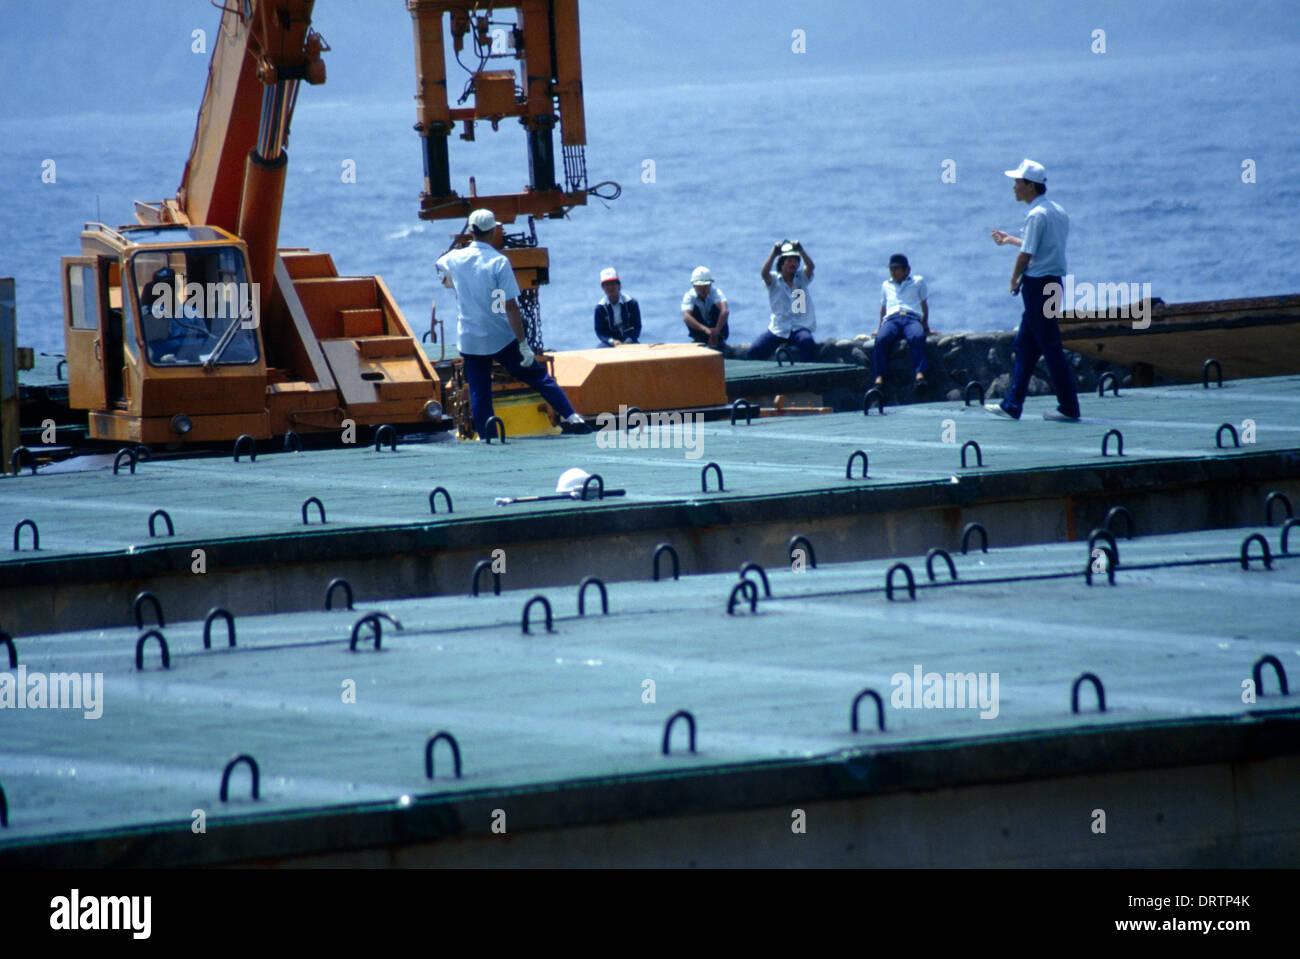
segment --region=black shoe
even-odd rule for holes
[[[563,434],[589,434],[594,431],[591,426],[578,414],[575,413],[572,418],[561,420],[559,425]]]

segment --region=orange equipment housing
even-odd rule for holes
[[[314,0],[226,0],[189,158],[175,199],[136,204],[137,227],[88,226],[81,235],[83,256],[62,261],[71,406],[89,410],[90,438],[141,443],[186,443],[230,440],[244,432],[260,440],[279,434],[338,430],[348,418],[359,424],[428,422],[442,417],[440,380],[380,277],[340,277],[329,254],[277,248],[287,157],[288,130],[300,83],[323,84],[325,42],[310,26]]]
[[[728,402],[725,380],[724,360],[721,353],[695,343],[683,344],[627,344],[614,349],[594,349],[556,352],[552,362],[553,375],[577,411],[586,416],[618,412],[621,406],[647,411],[722,406]]]

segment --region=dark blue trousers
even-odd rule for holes
[[[1025,397],[1033,370],[1040,357],[1044,358],[1057,398],[1060,411],[1067,416],[1079,417],[1080,409],[1073,374],[1065,357],[1057,319],[1046,314],[1045,305],[1048,298],[1045,288],[1049,283],[1061,284],[1061,277],[1038,277],[1022,276],[1021,291],[1024,308],[1021,324],[1013,346],[1015,357],[1010,391],[1001,404],[1002,408],[1017,419],[1021,416]]]
[[[896,313],[884,321],[876,336],[873,358],[875,376],[886,377],[888,372],[889,358],[899,337],[905,337],[911,350],[915,373],[922,374],[928,371],[929,366],[926,354],[926,336],[920,319],[910,314],[900,314]]]
[[[770,330],[764,330],[750,346],[746,358],[752,360],[764,360],[770,358],[782,345],[790,345],[797,359],[803,362],[810,362],[814,357],[815,344],[811,332],[804,328],[795,328],[788,339],[774,335]]]
[[[702,316],[699,306],[692,306],[691,313],[694,319],[711,329],[717,328],[721,310],[717,304],[712,304],[709,310],[709,315],[707,319]],[[692,340],[706,345],[708,344],[708,336],[687,324],[686,323],[688,333]],[[724,344],[729,334],[729,324],[722,324],[719,342]]]
[[[519,346],[517,340],[493,355],[463,354],[465,376],[469,387],[472,417],[475,431],[482,438],[486,433],[486,424],[493,414],[491,382],[492,361],[499,362],[512,376],[537,390],[544,400],[563,418],[571,416],[575,411],[564,392],[549,374],[541,361],[536,361],[528,367],[521,365]]]

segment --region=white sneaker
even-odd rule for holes
[[[1042,415],[1044,420],[1051,421],[1067,422],[1076,423],[1080,421],[1080,417],[1074,416],[1067,416],[1058,409],[1052,411],[1044,412]]]
[[[988,413],[1005,418],[1016,419],[1008,412],[999,404],[985,404],[984,408]]]

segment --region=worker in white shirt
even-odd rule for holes
[[[1049,306],[1051,301],[1060,302],[1062,278],[1066,273],[1065,251],[1070,219],[1060,204],[1046,199],[1046,174],[1043,165],[1026,158],[1017,169],[1004,171],[1014,182],[1013,190],[1016,200],[1029,205],[1022,238],[1012,236],[1000,230],[991,230],[992,239],[999,245],[1010,245],[1020,248],[1010,279],[1010,292],[1022,296],[1024,307],[1022,319],[1013,347],[1015,358],[1011,383],[1007,394],[1000,404],[986,404],[986,411],[998,416],[1019,420],[1033,370],[1040,356],[1044,359],[1058,400],[1058,409],[1043,413],[1043,419],[1066,422],[1079,422],[1081,414],[1073,373],[1065,357],[1057,317]]]
[[[909,261],[905,255],[897,253],[890,257],[889,266],[890,278],[882,283],[880,322],[877,330],[873,357],[876,387],[883,386],[891,353],[900,337],[907,339],[912,355],[916,385],[924,387],[929,366],[926,354],[926,339],[930,331],[928,325],[929,315],[927,287],[923,276],[911,274]]]
[[[467,245],[447,252],[436,261],[437,270],[456,291],[458,302],[458,345],[469,390],[473,425],[478,437],[485,437],[487,421],[493,416],[491,374],[493,361],[498,362],[515,378],[534,388],[556,411],[566,432],[585,432],[589,430],[554,379],[538,364],[527,342],[523,320],[518,307],[519,289],[509,260],[496,248],[502,241],[501,227],[490,210],[481,209],[471,212],[468,222],[473,240]]]

